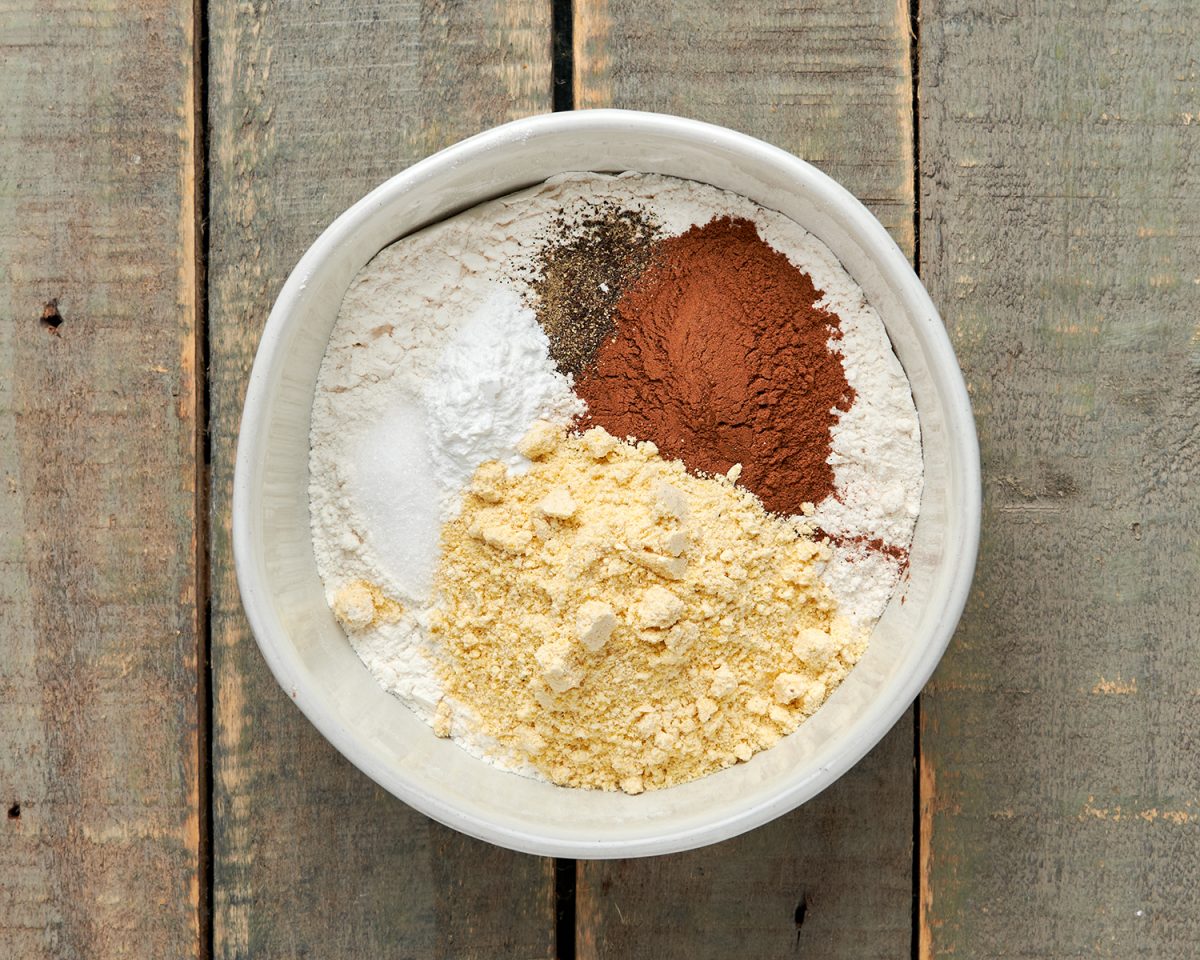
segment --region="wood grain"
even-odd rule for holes
[[[553,862],[501,851],[438,826],[383,792],[343,760],[295,709],[267,671],[242,616],[229,548],[229,497],[237,428],[245,381],[268,309],[288,271],[325,225],[370,188],[430,152],[494,124],[550,108],[550,4],[499,0],[469,4],[340,0],[301,5],[264,0],[253,4],[216,0],[210,4],[211,351],[212,397],[215,942],[217,956],[546,957],[554,944]]]
[[[863,199],[909,252],[913,247],[913,137],[908,8],[904,3],[812,0],[782,6],[751,1],[672,3],[662,0],[580,0],[574,5],[576,104],[581,107],[615,106],[677,113],[726,125],[766,139],[816,163]],[[816,800],[771,825],[723,845],[683,855],[649,860],[580,863],[577,943],[580,957],[650,956],[664,958],[821,956],[862,958],[907,956],[911,937],[913,748],[913,718],[909,713],[883,743],[853,771]]]
[[[731,127],[795,152],[850,188],[878,217],[905,251],[913,249],[913,130],[908,6],[904,0],[793,0],[785,5],[753,0],[576,0],[574,30],[576,107],[624,107],[678,114]]]
[[[0,15],[0,379],[0,877],[0,957],[196,957],[201,953],[197,650],[197,452],[194,149],[193,3],[170,0],[2,0]]]
[[[577,949],[579,957],[727,958],[731,957],[776,958],[813,957],[897,958],[909,955],[912,884],[912,789],[913,728],[911,717],[897,725],[878,747],[835,785],[798,810],[739,838],[695,851],[647,860],[581,862],[578,866]]]
[[[920,946],[922,957],[1179,957],[1195,955],[1200,934],[1200,764],[1196,763],[1200,670],[1195,654],[1200,620],[1200,515],[1195,494],[1200,465],[1200,149],[1200,47],[1192,9],[1166,3],[1113,2],[1099,10],[1086,5],[932,0],[921,5],[921,242],[924,276],[946,317],[972,393],[986,471],[983,542],[973,595],[959,634],[922,702],[924,886]]]

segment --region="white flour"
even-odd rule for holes
[[[922,472],[919,426],[908,384],[877,314],[827,247],[788,218],[708,185],[652,175],[567,174],[515,195],[481,205],[387,247],[358,275],[345,296],[320,373],[313,410],[310,495],[315,556],[330,602],[342,586],[365,579],[406,604],[402,620],[354,633],[350,642],[381,684],[428,720],[441,695],[424,626],[442,522],[456,514],[464,485],[480,461],[499,458],[520,471],[516,442],[537,417],[566,421],[581,411],[580,402],[549,359],[547,339],[521,297],[540,233],[570,204],[608,200],[647,211],[669,236],[722,215],[753,219],[763,239],[812,276],[826,307],[840,316],[845,373],[857,399],[832,430],[832,464],[839,496],[818,504],[814,520],[836,540],[825,578],[846,615],[867,628],[881,615],[902,571],[901,561],[864,545],[872,540],[907,549],[921,498]],[[487,748],[456,727],[454,737],[480,756]]]

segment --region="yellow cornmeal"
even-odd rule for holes
[[[451,704],[466,705],[466,718],[498,743],[504,759],[531,765],[556,784],[637,792],[691,780],[750,757],[777,742],[817,708],[857,660],[866,645],[836,613],[835,603],[818,575],[828,549],[812,541],[800,523],[766,514],[758,500],[726,478],[697,477],[659,456],[653,443],[621,443],[599,428],[572,437],[547,424],[537,424],[520,447],[535,462],[523,476],[510,476],[498,461],[480,466],[460,516],[445,527],[431,628],[446,657],[438,667],[447,695],[434,726],[443,737],[449,733]]]
[[[357,580],[341,588],[333,598],[332,609],[334,614],[349,634],[385,623],[395,622],[404,614],[403,606],[396,601],[387,597],[379,587],[364,580]]]

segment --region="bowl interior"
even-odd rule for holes
[[[611,110],[524,120],[489,132],[424,161],[382,186],[341,217],[306,254],[285,287],[270,317],[252,374],[239,443],[234,510],[234,540],[244,604],[264,654],[280,683],[336,747],[381,785],[429,815],[475,836],[528,852],[582,857],[625,856],[669,852],[723,839],[766,821],[811,797],[864,755],[899,717],[937,663],[961,610],[974,561],[978,527],[978,472],[973,425],[959,372],[940,320],[905,259],[876,221],[842,189],[805,163],[755,140],[692,121]],[[317,373],[343,293],[358,270],[384,246],[407,232],[487,199],[528,186],[560,171],[634,169],[694,179],[740,193],[795,220],[830,246],[879,311],[908,376],[921,421],[925,461],[924,497],[911,551],[910,576],[881,619],[864,658],[816,715],[776,746],[742,764],[695,782],[637,796],[563,789],[498,771],[442,739],[379,686],[357,657],[325,604],[310,541],[307,489],[310,411]]]

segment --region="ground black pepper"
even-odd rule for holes
[[[595,356],[601,344],[615,331],[615,308],[626,289],[635,282],[649,264],[659,228],[645,213],[608,202],[568,211],[556,219],[545,236],[536,255],[530,279],[533,306],[550,342],[550,354],[561,373],[578,377]]]

